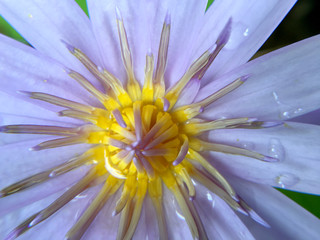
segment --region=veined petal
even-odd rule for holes
[[[1,206],[0,209],[0,214],[1,216],[32,203],[47,197],[48,196],[62,190],[66,190],[66,188],[80,180],[84,176],[89,167],[85,166],[45,182],[33,187],[14,194],[0,199]],[[37,209],[40,210],[42,209]]]
[[[20,92],[18,95],[17,91],[44,92],[48,93],[71,100],[81,102],[83,103],[88,102],[96,106],[98,101],[94,101],[86,91],[75,81],[70,78],[69,77],[61,64],[49,57],[30,47],[2,35],[0,35],[0,85],[0,89],[12,95],[23,96]],[[40,101],[34,101],[35,103]]]
[[[271,239],[269,233],[274,233],[272,239],[316,239],[320,233],[320,220],[307,211],[280,192],[269,186],[258,184],[237,178],[232,178],[231,181],[236,190],[243,199],[266,221],[270,224],[271,228],[269,229],[262,229],[259,227],[254,227],[257,225],[248,225],[248,227],[253,234],[257,239]]]
[[[216,78],[248,61],[267,39],[295,3],[295,0],[284,1],[274,0],[271,1],[267,0],[260,1],[248,0],[243,1],[221,0],[215,0],[206,13],[201,32],[197,38],[198,46],[194,56],[195,57],[202,53],[215,42],[218,35],[225,25],[228,20],[232,17],[231,35],[227,44],[218,56],[209,69],[203,80],[204,83],[208,83],[214,78]]]
[[[133,57],[133,62],[137,80],[143,82],[145,59],[146,55],[150,50],[157,60],[161,29],[168,13],[171,18],[171,27],[170,42],[168,60],[168,68],[166,74],[166,80],[170,85],[178,80],[191,62],[190,52],[185,50],[192,46],[195,38],[200,29],[199,24],[204,14],[207,1],[201,0],[200,2],[195,0],[189,0],[183,4],[178,0],[172,1],[151,1],[141,0],[133,2],[127,1],[110,1],[107,3],[101,0],[98,1],[88,0],[88,6],[91,20],[93,23],[94,32],[102,50],[106,53],[104,61],[106,68],[121,79],[126,79],[124,68],[118,68],[122,65],[116,21],[116,7],[119,9],[125,25],[129,43]],[[192,18],[185,18],[185,16],[192,16]],[[179,53],[179,59],[175,58]],[[188,28],[183,27],[188,24]]]
[[[7,103],[5,104],[1,104],[0,109],[1,116],[0,121],[0,125],[20,124],[27,123],[32,124],[36,124],[37,120],[41,122],[41,120],[48,120],[45,125],[47,125],[51,122],[57,122],[61,126],[75,126],[79,121],[72,119],[66,119],[68,118],[63,119],[57,115],[55,111],[43,108],[48,106],[42,103],[43,107],[39,106],[33,102],[31,102],[32,100],[22,94],[12,95],[5,93],[0,90],[0,99],[1,103]],[[17,122],[17,118],[23,121]],[[19,113],[17,115],[17,109],[19,109]]]
[[[68,64],[68,67],[75,66],[80,66],[61,41],[63,40],[74,46],[79,48],[92,59],[99,62],[100,54],[91,30],[90,22],[88,18],[75,1],[47,2],[36,0],[29,1],[17,0],[7,0],[1,1],[0,8],[0,13],[16,30],[34,47],[39,51],[40,51],[64,64]]]
[[[38,144],[42,141],[50,139],[50,137],[40,137],[35,140],[23,141],[16,143],[4,145],[0,146],[1,156],[0,181],[0,189],[22,179],[30,176],[37,173],[51,168],[69,160],[82,154],[89,147],[86,145],[78,146],[73,146],[65,147],[62,151],[55,149],[50,149],[39,151],[30,151],[29,149],[34,146]]]
[[[209,239],[218,239],[222,240],[227,239],[254,239],[254,238],[246,227],[237,216],[235,212],[220,198],[214,194],[210,192],[204,187],[197,183],[196,190],[196,197],[194,202],[207,233]]]
[[[163,24],[158,20],[162,20],[167,12],[171,14],[171,20],[172,26],[170,35],[170,39],[167,70],[165,76],[165,80],[169,88],[181,78],[183,74],[196,58],[197,59],[204,51],[193,57],[190,50],[197,45],[196,39],[202,27],[207,1],[203,0],[186,0],[182,5],[180,0],[167,0],[165,1],[158,1],[159,7],[155,18],[158,22],[153,23],[156,26]],[[160,37],[160,32],[159,32],[153,36],[156,41],[153,41],[153,49],[158,47],[158,40]],[[213,41],[210,46],[214,43]]]
[[[112,213],[121,194],[121,191],[118,191],[118,192],[111,196],[110,198],[92,223],[83,237],[85,239],[89,239],[102,240],[106,238],[106,236],[111,239],[116,239],[117,235],[117,231],[120,217],[120,214],[113,216]],[[101,189],[101,186],[98,188]]]
[[[94,0],[89,0],[87,1],[90,18],[93,25],[93,31],[102,52],[104,52],[103,58],[104,66],[110,72],[123,81],[126,79],[126,74],[121,57],[121,51],[119,43],[117,24],[116,7],[120,11],[121,17],[125,26],[129,44],[135,72],[137,78],[142,84],[144,79],[144,68],[146,55],[151,46],[150,41],[150,35],[151,27],[148,19],[150,10],[152,15],[155,9],[148,9],[148,4],[144,1],[137,1],[133,2],[127,1],[108,1],[108,2],[101,0],[96,1]],[[142,10],[146,14],[140,14]]]
[[[164,212],[168,228],[168,239],[177,239],[181,238],[184,239],[192,239],[192,236],[188,226],[180,208],[176,200],[171,192],[165,187],[163,189],[163,203]],[[173,226],[175,227],[170,227]]]
[[[134,240],[147,239],[159,239],[159,231],[157,227],[157,217],[156,213],[151,200],[148,196],[144,201],[143,207],[141,213],[141,214],[137,228],[133,237]]]
[[[218,118],[224,117],[233,118],[246,116],[253,117],[263,120],[286,120],[309,112],[318,109],[320,105],[320,82],[318,78],[320,71],[320,61],[319,57],[320,51],[320,35],[318,35],[265,55],[248,63],[201,89],[197,98],[201,99],[230,82],[238,76],[249,75],[248,79],[242,86],[213,103],[204,112],[202,116],[206,118],[214,116]]]
[[[238,144],[239,147],[246,148],[271,157],[277,158],[279,162],[270,163],[233,155],[229,155],[211,152],[212,163],[222,169],[235,175],[248,180],[256,182],[308,193],[320,194],[320,177],[319,173],[320,169],[320,152],[318,147],[320,143],[319,137],[320,129],[319,125],[313,125],[287,122],[285,125],[271,128],[259,129],[240,129],[218,130],[210,133],[209,137],[211,141],[226,143],[232,145]]]
[[[61,211],[59,211],[43,222],[41,224],[34,227],[22,235],[21,239],[33,239],[38,240],[45,239],[49,236],[55,239],[63,239],[65,235],[88,205],[89,205],[93,198],[101,187],[97,186],[89,189],[78,195],[63,207]],[[26,207],[13,212],[5,216],[1,219],[5,224],[3,231],[6,231],[0,236],[5,236],[19,224],[21,223],[33,214],[45,208],[53,202],[65,192],[65,189],[53,195]]]

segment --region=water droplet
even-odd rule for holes
[[[291,187],[298,183],[301,180],[296,175],[289,173],[284,173],[282,174],[281,174],[275,178],[276,183],[279,187],[284,188]]]
[[[282,161],[285,157],[285,150],[282,144],[279,139],[275,138],[271,138],[269,142],[268,149],[268,156],[278,159],[280,161]]]
[[[246,29],[243,34],[246,38],[249,34],[249,28],[246,28]]]
[[[230,38],[225,47],[227,49],[236,49],[246,38],[249,34],[250,33],[250,29],[247,26],[240,22],[236,22],[238,23],[233,24]]]
[[[210,202],[211,201],[213,200],[211,195],[208,191],[207,193],[206,196],[207,194],[207,198]]]
[[[243,148],[251,150],[253,150],[255,145],[253,144],[255,143],[249,142],[241,142],[241,143],[240,147]]]
[[[282,115],[283,117],[289,119],[287,118],[292,118],[296,116],[302,114],[300,113],[303,109],[301,108],[289,108],[291,109],[282,112]],[[287,105],[283,105],[287,108],[289,107]]]
[[[273,93],[272,91],[273,97],[276,103],[278,104],[280,112],[281,112],[280,117],[281,118],[287,119],[292,118],[296,116],[301,114],[302,109],[303,110],[301,107],[295,107],[291,105],[285,103],[279,99],[279,96],[277,92],[273,91]]]

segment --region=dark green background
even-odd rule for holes
[[[320,25],[317,25],[320,1],[314,0],[300,0],[294,7],[268,40],[262,47],[260,52],[267,52],[303,39],[320,33]],[[280,189],[281,193],[282,192],[315,215],[320,219],[320,196],[309,195]],[[11,37],[27,44],[27,42],[5,21],[0,16],[0,32]],[[85,0],[76,0],[85,12],[87,13],[87,9]],[[214,1],[212,0],[208,0],[208,6]]]

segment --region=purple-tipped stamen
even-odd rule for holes
[[[117,122],[121,127],[126,128],[127,126],[127,125],[124,120],[121,113],[120,113],[119,109],[116,109],[112,111],[113,115],[115,118]]]

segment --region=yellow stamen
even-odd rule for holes
[[[183,89],[191,79],[199,70],[203,68],[208,61],[208,60],[210,56],[210,51],[208,50],[201,55],[190,67],[187,71],[177,83],[165,96],[165,98],[169,101],[170,105],[169,109],[171,109],[174,105]]]
[[[199,102],[195,103],[185,106],[180,107],[174,110],[172,114],[173,118],[179,122],[184,122],[199,115],[203,110],[203,109],[218,99],[222,97],[228,93],[234,90],[244,83],[248,76],[244,76],[237,79],[228,85],[211,95]]]
[[[156,69],[154,82],[155,86],[155,91],[154,100],[158,99],[163,97],[165,93],[165,87],[164,76],[167,63],[168,48],[169,44],[170,34],[170,27],[171,25],[170,20],[170,16],[171,15],[167,14],[165,21],[163,25],[160,41],[158,53],[157,65]]]
[[[133,69],[132,57],[131,54],[127,37],[126,31],[124,25],[123,20],[118,9],[117,10],[117,23],[118,31],[120,42],[122,58],[127,74],[128,79],[127,88],[128,92],[130,96],[133,101],[136,101],[141,99],[141,91],[140,86],[135,77]]]
[[[153,78],[154,62],[154,58],[152,54],[146,56],[145,78],[144,84],[142,92],[142,99],[145,103],[149,103],[149,104],[153,102],[154,96]]]
[[[251,119],[247,118],[239,118],[235,119],[226,119],[213,121],[207,122],[189,122],[186,124],[182,125],[182,131],[190,135],[197,135],[203,133],[203,132],[218,129],[231,128],[237,125],[242,124],[249,123],[247,122]]]
[[[167,240],[168,238],[167,228],[162,204],[162,185],[160,177],[158,177],[148,183],[148,192],[151,199],[156,212],[157,219],[158,225],[159,230],[160,240]]]
[[[236,194],[234,190],[224,177],[204,158],[198,153],[195,151],[191,149],[189,149],[189,154],[188,152],[187,157],[198,162],[221,184],[231,197],[236,199],[237,198]]]

